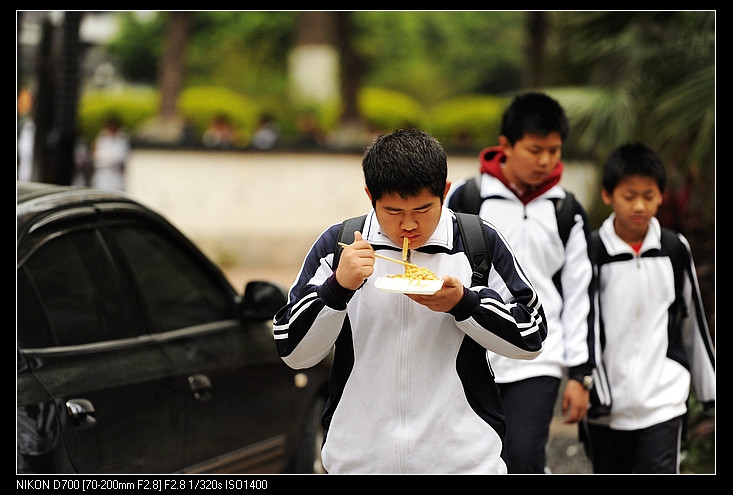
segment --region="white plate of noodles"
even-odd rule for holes
[[[429,280],[408,278],[398,275],[378,277],[374,286],[383,291],[396,293],[409,294],[431,295],[441,289],[443,282],[441,279],[435,279]]]

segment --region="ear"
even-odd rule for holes
[[[446,185],[444,191],[441,203],[445,202],[445,200],[450,189],[452,184],[450,180],[448,180],[447,182],[446,180]]]
[[[612,198],[611,194],[609,194],[605,189],[601,189],[601,196],[603,201],[605,205],[610,206],[611,206]]]
[[[506,154],[506,149],[510,149],[512,148],[511,144],[509,140],[506,136],[502,135],[500,135],[498,139],[499,146],[503,149]]]
[[[368,197],[371,204],[373,204],[372,197],[372,196],[367,186],[364,187],[365,192]]]

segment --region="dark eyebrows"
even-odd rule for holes
[[[552,146],[548,147],[544,147],[533,143],[534,144],[527,145],[527,149],[528,149],[532,151],[542,151],[546,150],[551,152],[555,152],[562,149],[562,145]]]
[[[430,202],[416,207],[411,209],[411,211],[421,210],[429,208],[433,206],[435,202]],[[405,211],[404,209],[385,206],[384,209],[390,211],[397,212],[401,211]]]

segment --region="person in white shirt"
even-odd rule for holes
[[[98,135],[93,144],[92,154],[94,170],[91,181],[91,185],[96,188],[111,189],[122,191],[126,190],[126,179],[125,174],[130,152],[130,142],[129,137],[122,127],[120,118],[113,115],[106,120],[105,125]]]

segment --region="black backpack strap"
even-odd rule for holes
[[[466,179],[459,198],[459,205],[460,211],[477,214],[479,213],[482,200],[479,187],[481,176],[482,175],[478,174]]]
[[[662,228],[661,235],[661,243],[663,248],[669,256],[673,266],[675,293],[675,300],[674,305],[677,315],[683,318],[688,317],[688,312],[682,292],[683,291],[684,275],[689,263],[688,253],[686,248],[675,232],[667,228]]]
[[[334,257],[332,267],[333,272],[335,273],[343,248],[337,244],[341,242],[346,244],[350,244],[354,242],[354,232],[358,231],[362,232],[365,223],[366,215],[367,214],[350,218],[343,221],[339,231],[334,249]]]
[[[570,232],[574,223],[574,208],[575,198],[573,194],[566,190],[566,197],[557,200],[555,204],[559,235],[564,246],[566,245],[569,238]]]
[[[492,255],[485,229],[482,219],[479,215],[467,213],[455,212],[458,225],[464,245],[465,253],[469,260],[473,271],[472,276],[472,286],[480,285],[487,286],[488,276]]]
[[[590,242],[590,252],[595,256],[599,251],[600,246],[601,248],[600,240],[599,231],[594,229],[591,233]]]
[[[597,337],[599,340],[601,350],[601,354],[595,353],[595,359],[596,365],[593,373],[594,383],[590,391],[590,406],[587,414],[587,418],[594,418],[606,416],[610,413],[613,401],[611,391],[608,385],[608,380],[602,357],[603,350],[605,347],[605,339],[603,323],[603,309],[598,300],[598,309],[600,322],[597,331]],[[593,230],[590,234],[589,248],[594,265],[595,277],[600,276],[600,270],[602,266],[611,261],[611,257],[600,238],[599,230]],[[583,440],[586,444],[586,449],[590,448],[590,438]],[[582,423],[586,428],[587,426],[585,418]]]

